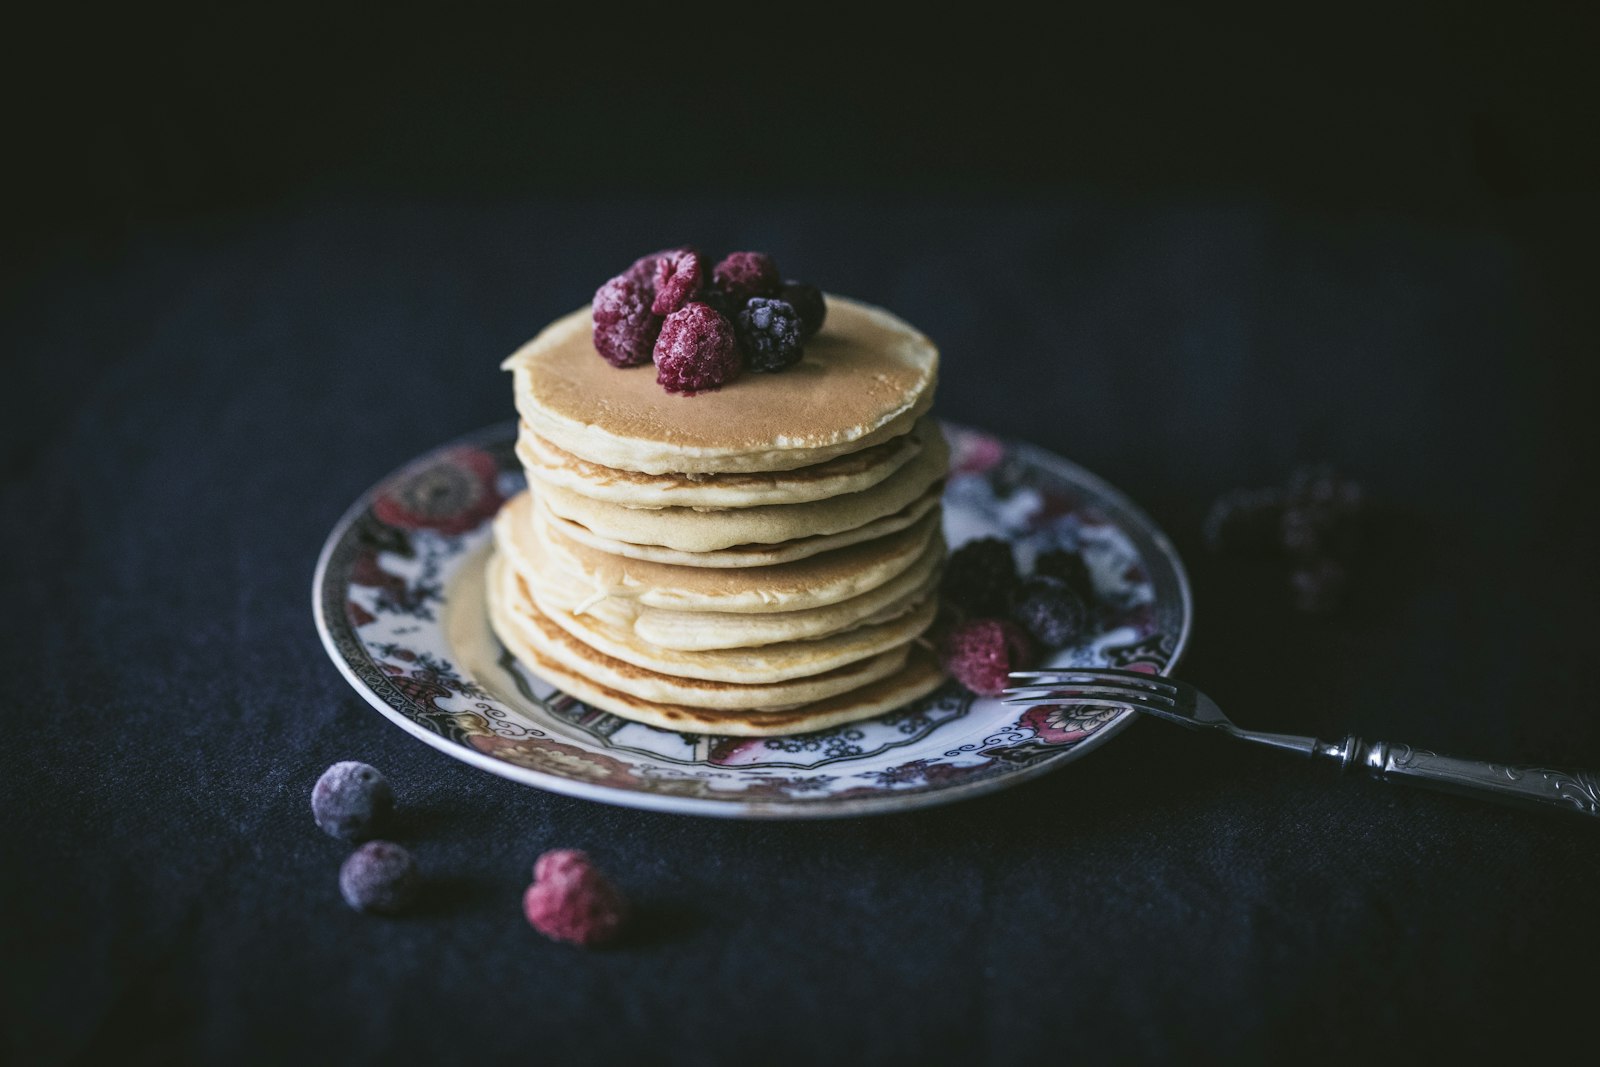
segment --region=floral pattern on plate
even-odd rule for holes
[[[313,583],[318,629],[335,664],[374,708],[438,749],[497,774],[550,790],[626,806],[734,817],[822,817],[907,809],[993,790],[1070,761],[1108,739],[1130,720],[1133,712],[1078,706],[1020,709],[970,695],[951,682],[928,697],[873,719],[812,733],[774,738],[733,738],[674,733],[625,720],[564,694],[512,658],[491,634],[484,609],[483,570],[494,512],[524,484],[514,453],[515,426],[504,424],[429,452],[386,479],[354,505],[328,537]],[[953,458],[945,498],[945,533],[952,546],[983,535],[1010,539],[1025,572],[1038,554],[1058,546],[1082,551],[1097,590],[1096,620],[1085,641],[1055,654],[1047,665],[1111,665],[1162,673],[1172,670],[1186,643],[1191,615],[1190,594],[1181,563],[1163,535],[1115,489],[1053,454],[946,423]]]

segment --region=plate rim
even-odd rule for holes
[[[452,449],[495,442],[515,431],[516,420],[505,420],[448,440],[405,461],[375,481],[347,507],[324,540],[312,574],[311,593],[314,622],[324,650],[349,685],[379,713],[431,747],[451,757],[498,776],[556,794],[639,810],[735,819],[792,820],[842,818],[916,810],[980,796],[1026,782],[1086,755],[1126,729],[1139,715],[1128,709],[1072,747],[992,778],[911,794],[892,793],[799,805],[771,800],[711,799],[613,788],[512,764],[448,739],[415,723],[356,674],[338,645],[325,611],[327,573],[334,554],[357,521],[369,509],[379,490],[404,472]],[[1183,620],[1170,657],[1158,673],[1169,676],[1187,651],[1194,624],[1193,595],[1186,568],[1163,528],[1119,489],[1092,472],[1039,445],[1002,436],[1008,450],[1025,456],[1030,463],[1067,472],[1073,482],[1085,485],[1123,511],[1142,528],[1173,571]],[[998,436],[942,417],[939,424],[954,431]]]

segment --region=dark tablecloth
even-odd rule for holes
[[[61,246],[7,296],[0,552],[7,620],[0,656],[0,822],[1,1058],[17,1061],[445,1062],[468,1055],[528,1062],[1234,1061],[1521,1049],[1593,1031],[1600,826],[1350,778],[1277,754],[1142,722],[1099,752],[1037,782],[948,808],[844,822],[762,825],[648,814],[544,794],[457,763],[385,722],[350,689],[324,655],[311,622],[309,579],[322,539],[351,499],[404,459],[512,412],[500,358],[642,250],[679,242],[770,249],[791,272],[896,310],[942,344],[941,415],[1054,448],[1121,486],[1166,527],[1190,565],[1199,618],[1184,673],[1249,725],[1337,738],[1348,732],[1514,761],[1600,767],[1592,675],[1596,573],[1592,526],[1579,519],[1595,483],[1590,313],[1564,223],[1546,214],[1478,224],[1280,210],[1254,201],[1123,202],[1086,197],[1021,201],[850,199],[829,203],[422,202],[325,199],[140,229],[114,248]],[[1382,503],[1378,537],[1346,611],[1326,620],[1291,613],[1280,574],[1204,554],[1199,520],[1218,490],[1273,481],[1305,460],[1332,460],[1364,480]],[[311,824],[307,794],[322,768],[341,758],[377,764],[398,787],[408,843],[438,888],[423,913],[391,921],[355,915],[339,899],[334,878],[347,850]],[[541,940],[518,913],[532,858],[552,846],[585,847],[628,889],[645,916],[624,947],[588,954]]]

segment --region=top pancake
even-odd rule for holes
[[[502,363],[513,375],[517,409],[534,433],[578,458],[609,467],[652,474],[782,471],[816,464],[899,437],[931,406],[938,370],[938,349],[921,333],[884,310],[830,294],[825,327],[805,345],[804,359],[780,374],[747,373],[722,388],[692,396],[670,394],[657,384],[653,365],[618,370],[603,360],[593,348],[590,309],[585,307],[556,321]]]
[[[911,432],[857,452],[842,455],[821,464],[784,471],[705,474],[649,474],[606,467],[583,460],[542,439],[524,423],[519,428],[516,450],[519,461],[541,481],[594,499],[629,507],[656,508],[673,505],[715,510],[817,500],[867,490],[894,474],[919,452],[923,439],[915,427]],[[933,421],[927,416],[917,426]]]

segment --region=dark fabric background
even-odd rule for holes
[[[134,63],[110,36],[85,47],[103,75],[26,111],[66,167],[30,166],[1,316],[7,405],[0,431],[0,571],[8,620],[0,650],[0,1058],[12,1062],[844,1062],[1270,1062],[1592,1048],[1600,827],[1374,783],[1149,722],[1046,779],[947,809],[846,822],[757,826],[642,813],[546,795],[468,768],[414,741],[370,710],[327,662],[312,627],[308,582],[320,543],[348,502],[398,463],[513,410],[499,359],[641,251],[680,241],[771,250],[791,272],[898,311],[945,350],[939,414],[1056,449],[1121,486],[1169,531],[1191,568],[1199,619],[1183,673],[1249,725],[1336,737],[1347,731],[1505,760],[1600,768],[1592,681],[1596,563],[1587,500],[1595,483],[1592,141],[1575,136],[1574,35],[1526,22],[1490,31],[1465,16],[1440,34],[1377,34],[1348,80],[1346,37],[1175,23],[1150,54],[1186,64],[1144,83],[1087,39],[1065,60],[1015,71],[1035,93],[977,95],[961,78],[916,81],[948,124],[898,98],[908,67],[835,68],[836,76],[705,98],[722,122],[807,114],[801,84],[856,114],[721,138],[708,154],[644,137],[671,177],[624,169],[640,155],[594,131],[626,95],[600,75],[573,85],[511,62],[529,42],[485,27],[427,50],[381,35],[342,78],[348,26],[240,24],[226,54],[184,35],[158,62]],[[1366,481],[1382,505],[1376,540],[1347,611],[1324,621],[1291,614],[1279,575],[1205,555],[1198,524],[1214,493],[1275,480],[1301,460],[1331,460]],[[314,829],[306,800],[318,773],[339,758],[370,761],[392,777],[407,815],[402,834],[435,886],[424,912],[395,921],[356,916],[336,895],[344,847]],[[542,941],[520,919],[518,898],[539,851],[586,847],[633,896],[643,917],[626,946],[588,954]],[[1116,85],[1083,105],[1075,88]]]

